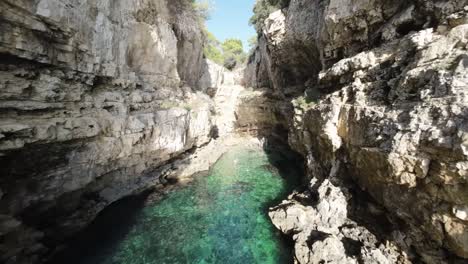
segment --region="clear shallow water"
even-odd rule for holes
[[[170,193],[161,200],[132,213],[131,222],[119,223],[122,219],[131,217],[125,211],[135,209],[138,205],[131,202],[121,205],[121,211],[118,205],[97,225],[103,225],[107,231],[101,238],[97,233],[104,230],[96,226],[92,232],[96,236],[91,244],[84,243],[74,246],[77,251],[74,256],[65,254],[64,259],[73,259],[75,263],[98,264],[137,264],[190,263],[290,263],[292,259],[291,249],[281,235],[273,226],[267,215],[268,207],[283,199],[292,189],[298,176],[294,169],[281,167],[282,157],[274,153],[269,155],[259,149],[237,147],[225,154],[214,166],[207,176],[196,177],[193,183]],[[281,169],[279,171],[270,164],[274,164]],[[286,181],[284,175],[290,180]]]

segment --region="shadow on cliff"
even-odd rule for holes
[[[276,199],[274,199],[262,205],[262,209],[266,216],[268,215],[270,208],[276,206],[288,197],[294,190],[301,191],[306,188],[305,181],[304,159],[300,154],[291,149],[288,143],[288,131],[283,125],[277,125],[274,127],[260,132],[257,136],[260,140],[264,140],[263,149],[267,156],[270,169],[275,171],[284,179],[286,184],[282,194]],[[276,234],[281,241],[290,251],[291,256],[288,263],[293,263],[294,259],[294,247],[295,243],[291,236],[285,234],[275,228]]]
[[[305,176],[304,159],[302,155],[292,150],[288,144],[288,130],[281,125],[274,126],[271,131],[260,136],[258,136],[264,140],[263,148],[267,156],[270,165],[275,168],[281,177],[286,180],[286,192],[280,201],[275,201],[270,206],[277,205],[282,199],[286,199],[286,195],[299,188],[305,188]]]
[[[130,231],[139,217],[147,199],[152,192],[148,191],[140,195],[124,198],[106,207],[95,219],[91,224],[75,237],[73,237],[66,248],[53,256],[47,263],[52,264],[60,264],[67,263],[72,264],[99,263],[103,262],[110,257],[111,252],[115,252],[115,249]]]

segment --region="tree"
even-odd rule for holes
[[[223,51],[224,57],[224,66],[228,69],[230,70],[234,69],[237,65],[243,64],[246,60],[246,55],[244,52],[242,40],[231,38],[230,39],[226,39],[222,44]]]
[[[243,46],[242,41],[238,39],[230,38],[231,39],[226,39],[222,44],[222,46],[224,53],[232,54],[235,55],[239,55],[243,53]]]
[[[227,39],[222,43],[211,33],[205,30],[206,40],[204,50],[205,57],[210,60],[220,65],[222,65],[229,70],[233,70],[237,66],[246,62],[247,56],[243,48],[243,44],[241,40],[232,38]]]
[[[219,40],[210,32],[205,28],[204,31],[205,34],[207,39],[207,42],[210,44],[219,46],[221,44]]]
[[[220,65],[224,63],[224,57],[222,53],[219,49],[212,45],[206,45],[204,49],[204,53],[206,57],[207,58],[212,61]]]
[[[214,8],[214,5],[213,1],[209,0],[192,0],[192,4],[193,8],[196,12],[200,20],[202,20],[203,24],[206,20],[209,20],[211,16],[211,12],[212,12]]]
[[[214,62],[220,65],[224,64],[224,59],[223,52],[222,50],[220,41],[216,39],[216,37],[210,32],[205,28],[204,31],[206,38],[204,50],[205,57]]]
[[[253,10],[254,15],[250,18],[249,23],[251,25],[256,29],[257,33],[261,33],[261,32],[264,22],[272,12],[276,11],[276,10],[284,8],[288,6],[290,2],[290,0],[257,0]]]
[[[190,0],[184,3],[189,3],[191,2],[193,9],[196,13],[204,33],[206,37],[204,45],[204,54],[206,58],[220,65],[223,65],[230,70],[234,69],[238,65],[245,63],[247,56],[244,51],[242,41],[234,38],[227,39],[222,43],[210,32],[206,29],[205,22],[209,19],[214,6],[213,0]]]

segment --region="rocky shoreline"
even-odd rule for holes
[[[464,1],[319,1],[297,0],[290,2],[288,7],[270,14],[259,36],[259,46],[252,57],[245,73],[249,87],[266,87],[283,96],[282,101],[290,103],[294,109],[283,112],[286,117],[290,145],[305,157],[309,182],[307,192],[295,194],[269,213],[278,228],[296,240],[296,263],[402,263],[414,262],[435,263],[464,263],[468,253],[468,226],[465,216],[468,189],[465,167],[466,159],[467,89],[468,85],[467,64],[468,3]],[[380,218],[386,221],[374,223],[375,230],[354,220],[352,214],[363,214],[365,219]],[[355,193],[368,194],[368,199],[362,200]],[[380,234],[379,225],[388,230]],[[354,244],[352,253],[345,249]]]
[[[266,17],[258,36],[258,46],[253,51],[244,70],[230,72],[203,57],[205,34],[189,0],[147,0],[82,2],[71,0],[2,0],[0,6],[0,263],[37,264],[87,225],[105,208],[117,200],[157,187],[163,188],[175,182],[186,183],[194,173],[207,170],[231,146],[237,144],[288,144],[304,157],[305,190],[297,191],[268,212],[275,226],[295,241],[295,263],[466,263],[468,250],[468,0],[414,0],[296,0],[284,1],[282,8]]]

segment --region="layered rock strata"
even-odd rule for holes
[[[468,74],[467,63],[468,1],[336,1],[292,0],[288,8],[275,12],[267,19],[256,50],[246,70],[246,82],[252,87],[267,87],[284,95],[294,108],[289,136],[290,145],[307,157],[308,174],[311,182],[306,193],[292,197],[270,213],[273,223],[296,240],[296,262],[301,263],[394,263],[409,261],[422,261],[428,263],[463,263],[468,256],[468,223],[466,217],[468,186],[466,175],[467,100]],[[355,205],[357,190],[371,196],[360,201],[370,218],[383,217],[383,231],[352,219],[360,207]],[[371,233],[362,237],[353,237],[347,234],[350,224],[352,232]],[[356,245],[354,253],[342,252],[349,244]]]
[[[233,126],[229,120],[226,125],[215,113],[217,106],[213,97],[217,88],[226,83],[234,85],[237,79],[202,58],[204,37],[190,1],[181,0],[81,1],[72,0],[60,1],[49,0],[17,1],[0,1],[0,154],[0,263],[36,263],[52,252],[55,247],[89,223],[104,207],[121,198],[167,182],[174,175],[191,173],[206,168],[205,164],[190,165],[193,152],[212,141],[214,125],[226,127],[224,134]]]
[[[155,0],[106,1],[2,0],[0,4],[0,226],[0,261],[7,263],[34,263],[88,223],[107,205],[125,196],[184,177],[209,166],[210,161],[192,160],[196,157],[219,156],[220,152],[212,139],[228,136],[233,130],[285,139],[305,157],[309,183],[305,192],[298,192],[269,212],[274,224],[295,240],[295,262],[302,263],[403,263],[422,261],[428,263],[464,263],[468,257],[467,111],[468,59],[468,4],[466,0],[441,1],[431,0],[390,1],[378,0],[291,0],[288,8],[275,12],[267,19],[256,50],[244,72],[243,83],[257,90],[249,90],[237,85],[242,77],[240,72],[228,74],[220,67],[203,59],[203,35],[189,0]]]
[[[286,113],[292,113],[293,109],[290,104],[285,103],[282,97],[268,89],[263,90],[259,89],[254,90],[250,89],[245,89],[240,93],[238,98],[235,112],[236,118],[236,131],[240,133],[244,133],[256,136],[263,137],[271,135],[275,129],[282,128],[287,130],[289,125],[288,116]]]

